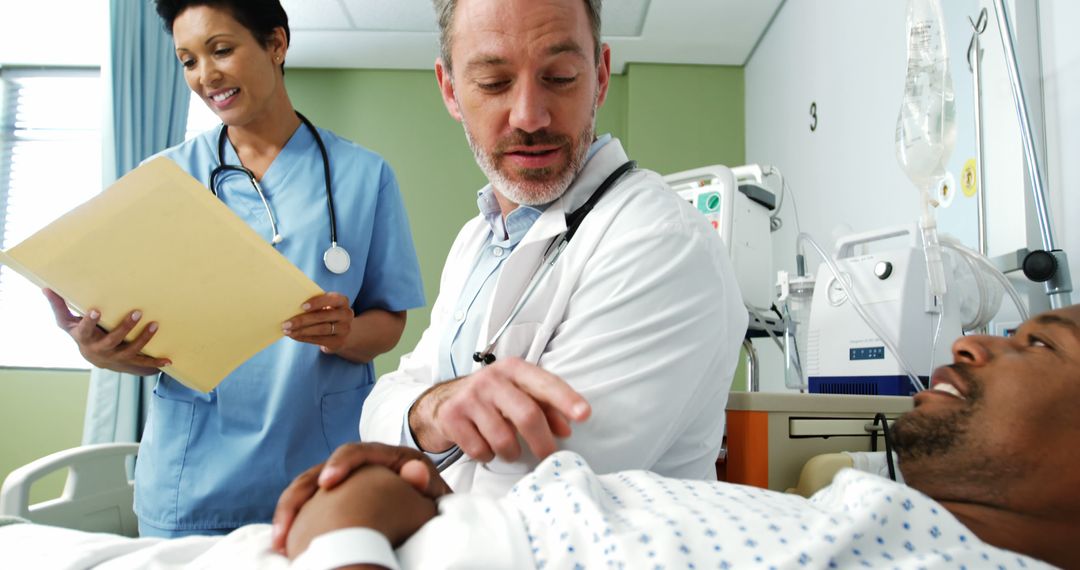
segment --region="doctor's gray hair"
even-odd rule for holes
[[[448,71],[452,68],[451,57],[451,29],[456,8],[457,0],[433,0],[434,7],[440,32],[440,55]],[[584,0],[590,23],[594,44],[594,61],[599,63],[601,47],[601,16],[602,0]]]

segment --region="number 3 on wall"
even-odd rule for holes
[[[810,131],[815,132],[818,124],[817,107],[816,102],[812,102],[810,106]]]

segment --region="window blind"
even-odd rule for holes
[[[101,143],[102,91],[97,70],[71,69],[30,70],[31,69],[0,69],[0,231],[2,248],[11,247],[61,215],[96,194],[101,188]],[[87,368],[73,341],[57,327],[47,302],[37,287],[8,268],[0,268],[0,367]]]

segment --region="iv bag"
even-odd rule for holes
[[[928,192],[945,173],[945,166],[955,146],[956,132],[954,91],[948,63],[944,25],[941,6],[938,0],[908,0],[907,15],[908,48],[905,88],[896,128],[896,147],[898,162],[909,178],[921,192]]]

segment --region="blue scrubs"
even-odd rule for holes
[[[337,356],[322,354],[318,346],[283,338],[241,365],[210,393],[200,394],[162,373],[155,389],[136,467],[135,509],[142,533],[164,536],[188,535],[193,531],[225,531],[250,523],[269,522],[279,494],[301,472],[327,458],[338,445],[359,439],[358,424],[363,402],[375,382],[373,364],[356,364]],[[327,270],[322,260],[330,235],[322,159],[312,132],[301,124],[260,181],[284,239],[275,248],[325,290],[349,295],[356,313],[375,308],[398,312],[424,305],[419,267],[394,173],[381,157],[328,131],[318,129],[329,154],[339,242],[351,254],[351,268],[341,276]],[[266,210],[247,177],[241,173],[229,172],[217,177],[218,193],[223,202],[269,242],[272,234]],[[163,153],[208,187],[210,172],[219,165],[216,151],[220,126]],[[241,164],[231,144],[226,144],[226,164]]]

